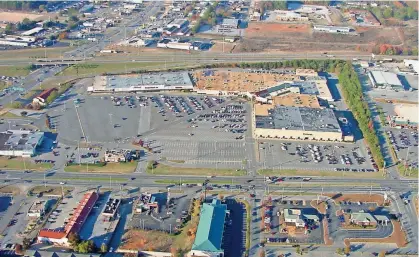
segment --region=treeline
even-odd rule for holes
[[[287,10],[288,2],[287,0],[278,0],[276,1],[262,1],[260,5],[260,8],[262,13],[267,10]]]
[[[0,4],[0,9],[15,10],[29,11],[32,10],[38,10],[40,6],[44,6],[48,4],[48,1],[1,1]]]
[[[405,20],[403,21],[412,20],[418,20],[418,11],[413,8],[409,6],[394,6],[394,5],[390,7],[381,8],[383,7],[370,7],[369,10],[380,20],[384,19],[395,18],[399,20]]]
[[[379,141],[374,128],[372,120],[372,116],[370,110],[366,101],[364,101],[363,96],[362,88],[359,79],[350,62],[346,62],[343,66],[339,74],[339,83],[341,87],[343,95],[348,105],[357,121],[360,128],[363,134],[364,138],[368,145],[371,151],[373,157],[379,168],[382,168],[384,163],[384,159],[380,148]]]
[[[27,18],[26,18],[21,21],[23,22],[19,22],[16,24],[12,24],[10,23],[6,25],[5,29],[5,33],[8,34],[12,34],[17,31],[26,31],[32,29],[36,26],[36,21],[31,20]]]

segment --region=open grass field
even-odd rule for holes
[[[76,172],[97,173],[133,173],[137,166],[137,162],[128,162],[126,163],[105,163],[105,165],[92,164],[86,165],[88,164],[80,164],[82,165],[75,164],[68,166],[67,166],[63,169],[67,172]]]
[[[332,193],[327,193],[323,195],[325,195],[331,197],[335,202],[335,203],[339,204],[339,202],[344,201],[359,202],[357,201],[364,202],[368,202],[372,203],[372,202],[376,203],[380,206],[384,206],[384,197],[383,195],[375,194],[346,194],[336,193],[338,194]]]
[[[72,50],[72,48],[70,47],[55,47],[51,48],[46,48],[24,49],[14,50],[2,51],[0,54],[0,58],[5,59],[25,59],[29,58],[34,59],[34,61],[39,58],[45,58],[45,56],[48,58],[60,58],[64,52],[66,52]]]
[[[139,70],[156,68],[157,67],[161,67],[165,63],[157,63],[151,62],[149,63],[145,62],[141,63],[137,62],[124,62],[126,63],[120,62],[122,63],[87,63],[71,66],[61,72],[56,76],[66,76],[89,75],[99,75],[105,73],[122,73],[126,71],[129,72]]]
[[[9,159],[6,157],[0,157],[0,169],[9,170],[25,170],[25,166],[27,171],[28,170],[39,171],[44,171],[52,168],[54,166],[50,163],[39,163],[37,164],[33,162],[28,159],[25,159],[20,157]]]
[[[226,169],[203,168],[192,168],[174,167],[161,164],[159,164],[153,169],[149,169],[148,168],[147,173],[157,175],[202,175],[209,176],[207,175],[222,176],[241,176],[245,175],[246,172],[242,170]]]
[[[346,172],[324,171],[313,170],[313,171],[308,170],[286,169],[282,169],[280,170],[260,170],[257,172],[261,175],[270,175],[293,176],[310,176],[333,177],[345,177],[345,176],[353,178],[369,178],[384,179],[384,178],[381,172],[369,172],[365,173],[365,172],[360,173],[356,172]]]
[[[15,23],[20,22],[24,19],[27,18],[31,20],[42,20],[43,16],[42,14],[38,14],[22,12],[15,12],[9,11],[11,12],[0,12],[0,16],[2,21],[4,22],[8,22]]]
[[[397,167],[398,170],[400,175],[401,176],[409,178],[417,178],[418,176],[418,168],[413,168],[411,169],[407,168],[407,170],[405,167],[401,162]]]
[[[11,194],[16,195],[20,194],[20,190],[19,187],[11,185],[3,185],[5,186],[0,186],[0,193],[5,194]]]
[[[20,66],[0,66],[0,75],[3,76],[16,77],[23,76],[27,76],[30,72],[32,70],[30,70],[28,65],[22,65]],[[1,53],[0,56],[2,56]]]
[[[72,191],[75,188],[69,187],[65,187],[61,188],[60,186],[35,186],[29,190],[29,194],[35,195],[40,193],[44,194],[55,195],[61,195],[63,191],[65,195]]]

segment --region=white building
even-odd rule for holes
[[[7,156],[14,156],[29,157],[35,155],[36,151],[36,147],[41,144],[44,136],[44,132],[33,132],[26,130],[8,130],[8,131],[0,133],[0,155]]]
[[[287,223],[291,223],[300,228],[305,227],[306,223],[306,222],[310,221],[319,222],[319,219],[317,215],[311,214],[303,214],[301,209],[284,209],[283,212],[284,217],[284,221]]]
[[[20,34],[23,36],[31,36],[41,32],[44,31],[44,28],[40,27],[36,27],[32,29],[24,32]]]
[[[299,21],[307,21],[309,20],[307,16],[293,11],[289,11],[275,10],[274,12],[276,15],[276,20],[283,21],[288,21],[292,22]]]
[[[46,207],[47,201],[43,200],[39,201],[35,201],[30,208],[27,214],[28,217],[39,218],[44,215]]]
[[[388,87],[393,88],[393,87],[397,89],[403,88],[403,86],[398,77],[397,74],[389,72],[377,71],[372,71],[368,73],[371,82],[374,87]]]
[[[321,32],[333,33],[342,34],[347,34],[354,30],[353,29],[349,27],[330,26],[321,25],[314,25],[313,27],[314,31]]]
[[[419,61],[417,60],[404,60],[404,64],[406,67],[410,67],[417,73],[419,73]]]

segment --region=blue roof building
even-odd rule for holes
[[[217,199],[213,199],[212,203],[204,203],[201,209],[199,224],[197,230],[196,236],[192,248],[191,255],[200,256],[224,256],[224,250],[222,249],[222,245],[224,229],[224,225],[227,211],[227,207],[225,204],[221,204],[221,201]]]

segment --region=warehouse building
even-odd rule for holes
[[[87,89],[90,93],[121,92],[152,92],[163,91],[184,90],[193,91],[193,85],[189,75],[187,72],[173,72],[171,73],[151,73],[136,75],[114,76],[97,76],[94,80],[93,85]]]
[[[395,115],[391,115],[387,116],[387,120],[389,123],[391,127],[400,128],[404,128],[417,129],[418,127],[419,120],[418,113],[418,106],[414,104],[399,104],[394,106],[394,109]]]
[[[338,121],[332,109],[324,109],[305,107],[276,106],[268,111],[267,115],[255,113],[255,128],[254,137],[259,138],[286,139],[297,140],[331,141],[334,142],[349,141],[353,142],[353,136],[349,137],[344,136]]]
[[[308,16],[303,14],[297,13],[293,11],[289,11],[275,10],[274,13],[276,16],[276,20],[278,21],[297,22],[305,22],[309,20]]]
[[[8,130],[8,131],[0,133],[0,155],[5,156],[9,156],[30,157],[36,154],[36,148],[41,144],[44,137],[44,132],[33,132],[26,130]]]
[[[240,23],[238,19],[230,19],[226,18],[228,19],[223,19],[222,23],[218,25],[217,32],[220,33],[230,33],[232,32],[239,27],[239,23]]]
[[[200,217],[195,239],[193,244],[192,249],[188,256],[218,257],[224,257],[224,251],[222,248],[224,229],[227,213],[227,207],[225,204],[221,204],[221,201],[217,199],[213,199],[212,203],[203,203],[201,210]]]
[[[354,29],[349,27],[328,26],[322,25],[314,25],[313,27],[314,31],[319,32],[323,32],[341,34],[347,34],[354,31]]]
[[[377,71],[369,71],[368,75],[373,86],[374,87],[380,87],[384,89],[403,90],[403,86],[397,75],[397,74],[389,72]]]

